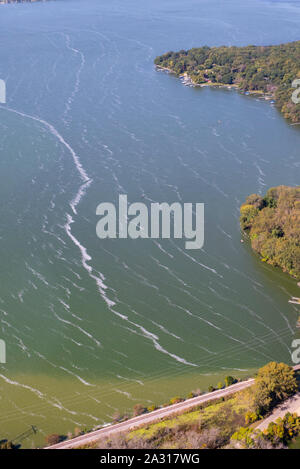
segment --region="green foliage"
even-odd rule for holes
[[[300,186],[296,187],[278,186],[280,187],[271,188],[263,199],[255,194],[248,197],[245,204],[241,206],[241,210],[240,223],[243,230],[247,230],[250,237],[252,248],[262,256],[263,260],[275,266],[279,266],[286,272],[300,280]]]
[[[283,419],[279,418],[274,422],[270,423],[266,431],[264,434],[267,439],[276,444],[279,441],[286,443],[290,440],[299,435],[300,431],[300,417],[296,414],[287,413]]]
[[[241,207],[240,212],[240,223],[243,230],[249,229],[252,225],[254,219],[259,212],[259,210],[254,206],[249,204],[245,204]]]
[[[287,413],[283,418],[278,418],[276,421],[269,424],[267,429],[262,432],[261,431],[250,428],[241,427],[232,435],[231,440],[233,443],[237,443],[239,447],[256,449],[259,448],[263,449],[284,448],[287,443],[300,434],[300,417],[296,414]]]
[[[218,448],[222,447],[228,443],[233,432],[237,430],[244,422],[244,415],[246,411],[246,403],[241,404],[238,398],[232,396],[225,402],[217,401],[187,412],[176,414],[168,418],[162,419],[155,422],[131,431],[128,436],[130,441],[135,440],[135,446],[137,441],[142,441],[149,444],[149,448],[187,448],[191,449]],[[207,442],[206,439],[207,435],[211,435]]]
[[[292,102],[292,94],[295,90],[292,86],[293,80],[300,77],[300,41],[274,46],[255,46],[251,45],[244,47],[208,47],[194,48],[187,51],[183,50],[179,52],[169,52],[155,59],[155,65],[171,70],[178,75],[187,73],[196,84],[212,84],[234,85],[242,91],[247,92],[263,93],[275,99],[278,108],[284,116],[294,122],[300,122],[300,105]]]
[[[255,379],[254,392],[254,401],[258,412],[263,414],[269,411],[274,406],[297,392],[298,388],[296,377],[293,368],[283,363],[270,362],[270,363],[260,369]]]
[[[230,386],[236,382],[236,379],[234,377],[230,376],[226,376],[225,379],[225,385],[226,387]]]
[[[178,396],[174,397],[171,399],[169,404],[171,405],[179,403],[183,401],[184,401],[184,399]]]
[[[247,426],[257,421],[260,417],[258,413],[256,412],[254,412],[248,411],[245,416],[245,423]]]
[[[157,408],[157,406],[153,404],[154,405],[148,406],[147,410],[148,412],[152,412],[156,410]]]

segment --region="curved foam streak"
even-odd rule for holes
[[[85,64],[85,57],[83,53],[79,50],[74,48],[70,45],[70,36],[67,34],[62,34],[65,36],[66,42],[66,48],[71,51],[80,56],[80,65],[78,70],[76,74],[76,78],[75,85],[70,97],[68,98],[64,114],[65,118],[69,112],[70,112],[72,103],[73,102],[75,97],[79,90],[80,86],[80,76]]]
[[[189,366],[198,367],[198,365],[193,363],[189,362],[183,358],[164,349],[159,343],[159,337],[154,334],[150,332],[142,326],[138,324],[133,322],[126,316],[112,309],[110,310],[119,317],[120,317],[124,320],[128,321],[129,323],[137,328],[141,331],[142,335],[143,336],[151,340],[156,350],[157,350],[169,356],[178,362]]]
[[[102,298],[106,303],[109,308],[115,305],[115,302],[109,299],[105,291],[108,287],[103,282],[102,278],[98,277],[93,273],[93,268],[87,263],[92,260],[92,257],[88,254],[87,250],[79,241],[73,234],[71,231],[71,224],[75,222],[72,217],[67,213],[67,222],[65,225],[65,229],[67,234],[73,242],[79,249],[81,253],[82,264],[85,269],[88,273],[91,278],[96,282],[97,286]]]
[[[16,114],[22,117],[28,118],[41,124],[48,129],[53,136],[55,136],[70,153],[72,157],[77,169],[83,182],[86,183],[91,181],[82,165],[78,156],[70,145],[56,129],[53,125],[43,119],[22,112],[11,108],[7,107],[0,106],[0,108]]]
[[[2,374],[0,374],[0,378],[1,378],[8,384],[14,385],[22,388],[32,392],[36,395],[41,399],[46,399],[46,397],[42,392],[37,389],[25,384],[17,382],[18,381],[11,380]]]
[[[79,157],[70,145],[66,141],[60,133],[56,130],[54,126],[43,119],[24,113],[8,107],[0,106],[0,108],[10,111],[22,117],[25,117],[41,124],[49,130],[52,135],[56,137],[71,154],[78,172],[83,182],[83,186],[81,186],[77,194],[70,205],[74,213],[76,214],[76,208],[85,192],[86,187],[93,181],[88,176],[80,161]],[[93,274],[93,268],[87,263],[92,260],[92,259],[87,250],[71,232],[71,225],[74,221],[71,216],[67,213],[67,222],[65,226],[66,233],[81,252],[82,264],[89,275],[96,283],[100,294],[102,298],[106,303],[111,312],[113,312],[123,319],[128,321],[127,317],[117,312],[112,309],[116,303],[108,298],[105,291],[107,288],[102,279]],[[192,366],[197,366],[176,355],[169,352],[162,347],[158,342],[158,338],[140,326],[132,322],[134,326],[139,328],[147,338],[151,338],[156,349],[168,355],[177,361]]]
[[[71,371],[61,366],[59,366],[59,368],[75,377],[83,384],[87,386],[97,386],[86,381],[78,375]]]
[[[54,312],[55,317],[60,321],[64,323],[72,326],[77,329],[96,343],[97,346],[102,347],[102,344],[88,332],[79,326],[71,322],[60,317],[55,313]]]

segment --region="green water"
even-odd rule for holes
[[[289,445],[289,449],[298,449],[299,451],[300,447],[300,437],[297,437],[296,439],[292,441]]]
[[[0,107],[0,139],[1,261],[0,306],[1,336],[7,344],[7,363],[0,368],[0,436],[13,438],[35,424],[39,434],[22,442],[25,447],[43,443],[45,435],[55,432],[65,434],[76,427],[90,428],[110,422],[115,411],[128,412],[136,403],[159,404],[197,388],[205,390],[229,374],[245,377],[270,360],[290,361],[290,349],[299,312],[288,300],[291,295],[299,295],[295,280],[260,262],[247,243],[242,243],[238,219],[240,205],[248,194],[281,184],[299,185],[299,128],[289,125],[269,103],[227,90],[185,88],[178,79],[154,70],[153,59],[162,52],[204,45],[274,44],[299,39],[300,5],[296,2],[238,1],[222,1],[137,0],[61,0],[44,3],[0,6],[0,77],[7,81],[7,104]],[[127,194],[129,202],[205,202],[205,245],[202,251],[185,251],[183,240],[99,240],[96,236],[96,206],[102,202],[117,202],[119,194]]]

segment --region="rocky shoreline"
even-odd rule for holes
[[[210,82],[204,83],[199,84],[194,82],[187,72],[186,72],[178,77],[185,86],[202,88],[205,87],[223,88],[230,89],[234,89],[241,92],[242,94],[247,95],[255,96],[258,98],[264,99],[271,102],[271,104],[275,104],[275,100],[274,95],[265,93],[258,91],[245,91],[239,88],[238,85],[234,84],[214,83]],[[173,70],[156,64],[156,69],[170,73],[178,76]]]

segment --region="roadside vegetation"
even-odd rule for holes
[[[278,108],[282,113],[284,117],[294,122],[300,122],[300,104],[292,103],[292,93],[296,90],[292,86],[293,81],[300,77],[300,41],[273,46],[257,46],[251,45],[244,47],[203,47],[175,52],[169,52],[156,58],[154,63],[160,67],[166,68],[178,75],[187,74],[196,85],[219,85],[236,86],[240,91],[266,95],[275,100]]]
[[[241,216],[240,217],[241,228],[249,235],[252,248],[261,255],[263,261],[275,266],[279,266],[286,272],[300,280],[300,186],[296,187],[279,186],[269,189],[264,198],[256,194],[250,195],[240,209]]]
[[[178,413],[167,419],[159,419],[153,424],[140,427],[129,432],[116,435],[101,440],[96,444],[86,447],[86,449],[111,449],[115,448],[124,449],[217,449],[221,448],[254,449],[275,449],[286,448],[289,443],[300,434],[300,417],[295,414],[289,414],[273,423],[263,432],[255,429],[256,423],[267,416],[275,406],[296,393],[298,389],[298,384],[294,370],[290,367],[282,363],[271,362],[259,370],[255,379],[255,384],[250,388],[237,394],[198,406],[188,412]]]
[[[271,423],[266,430],[260,431],[255,428],[258,422],[267,417],[276,406],[295,394],[299,389],[297,376],[292,367],[282,363],[271,362],[258,371],[253,386],[237,393],[195,406],[190,411],[174,411],[173,415],[165,419],[159,418],[151,424],[138,427],[131,431],[114,435],[100,440],[95,444],[85,446],[81,449],[229,449],[277,449],[298,446],[300,437],[300,415],[287,413],[284,418]],[[74,432],[64,436],[55,433],[47,436],[46,441],[47,446],[71,439],[88,432],[87,429],[75,428]],[[155,410],[155,406],[147,408],[141,404],[134,405],[132,417]],[[3,439],[0,443],[0,449],[18,449],[13,443]],[[218,388],[229,386],[237,381],[232,377],[228,376],[225,383],[219,383]],[[173,397],[170,402],[161,407],[183,401],[181,397]],[[200,389],[189,394],[188,399],[202,394]],[[114,418],[115,423],[122,421],[126,418],[116,414]]]

